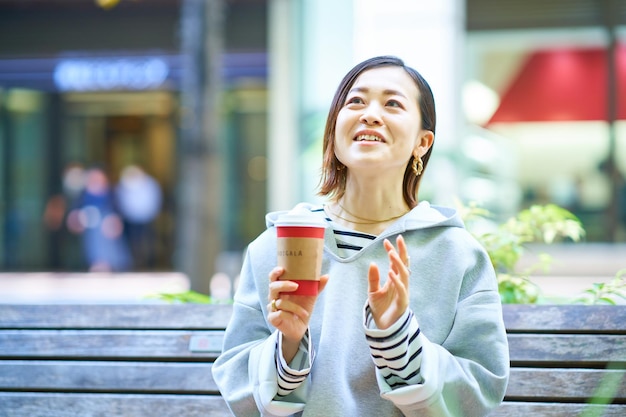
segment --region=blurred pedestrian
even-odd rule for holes
[[[136,165],[129,165],[123,169],[118,183],[115,188],[117,203],[124,222],[124,228],[131,251],[135,269],[147,269],[155,267],[156,261],[157,242],[155,228],[155,221],[161,210],[162,202],[162,191],[158,182],[140,167]]]
[[[81,163],[69,163],[66,167],[63,173],[62,184],[62,192],[51,196],[47,202],[43,216],[44,222],[47,228],[53,231],[61,230],[64,224],[64,220],[69,209],[74,205],[84,188],[85,178],[85,170]]]
[[[88,266],[89,271],[121,271],[128,270],[131,265],[129,250],[123,234],[123,222],[117,211],[113,191],[106,173],[101,167],[93,167],[87,170],[85,180],[85,187],[76,202],[75,206],[70,212],[67,219],[67,225],[70,231],[81,235],[84,256]]]
[[[51,266],[56,269],[80,269],[83,265],[83,258],[80,253],[81,249],[80,237],[70,232],[66,226],[67,222],[67,217],[71,209],[75,208],[78,200],[83,192],[85,184],[86,170],[81,162],[69,162],[63,171],[62,184],[62,191],[50,197],[46,204],[43,216],[44,224],[51,234],[52,242],[50,249]]]

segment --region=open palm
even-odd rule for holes
[[[409,280],[410,272],[408,268],[409,259],[405,242],[401,235],[396,239],[397,251],[389,240],[385,239],[384,246],[388,253],[390,266],[388,273],[388,279],[382,287],[380,284],[380,273],[378,265],[374,263],[370,265],[368,273],[368,301],[376,326],[380,329],[385,329],[389,327],[399,319],[405,312],[409,302]]]

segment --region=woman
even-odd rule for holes
[[[233,316],[226,332],[223,352],[213,367],[214,377],[234,416],[387,416],[485,416],[502,401],[509,375],[508,348],[495,274],[487,254],[465,229],[456,211],[417,200],[419,185],[431,154],[435,129],[435,103],[429,86],[420,74],[393,56],[374,57],[355,66],[342,80],[331,105],[324,136],[324,155],[320,194],[329,197],[324,206],[303,205],[327,223],[319,296],[293,296],[297,283],[279,279],[284,271],[276,266],[276,236],[274,225],[279,213],[267,214],[268,229],[249,245],[234,303]]]

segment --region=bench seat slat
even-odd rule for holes
[[[0,392],[0,416],[13,417],[103,417],[126,416],[183,417],[226,417],[231,415],[223,399],[219,396],[171,395],[104,394],[44,393],[26,393]],[[2,411],[9,411],[3,415]]]
[[[0,390],[79,392],[125,392],[144,393],[155,392],[209,394],[219,395],[218,389],[212,377],[210,363],[135,362],[58,361],[0,361]]]
[[[582,412],[587,412],[589,416],[616,417],[624,417],[626,414],[626,405],[622,404],[598,405],[579,404],[557,403],[506,402],[489,414],[489,417],[534,417],[538,416],[545,417],[568,417],[583,416]]]
[[[82,330],[5,330],[0,333],[0,359],[40,358],[57,359],[71,358],[76,359],[98,358],[103,359],[159,359],[175,358],[179,360],[214,360],[219,353],[224,331],[219,331],[137,330],[114,330],[110,331]],[[212,338],[217,350],[205,352],[199,351],[191,352],[189,345],[192,336],[204,336]]]
[[[232,312],[232,305],[205,305],[199,304],[171,305],[167,304],[107,305],[0,305],[0,329],[36,329],[41,328],[92,329],[224,329],[227,325]]]
[[[601,398],[605,397],[614,398],[619,402],[626,403],[626,378],[624,370],[562,369],[512,368],[506,395],[507,398],[536,400],[541,397],[554,399],[558,398],[568,402],[578,399],[586,399],[594,397]]]
[[[604,364],[610,362],[619,362],[624,363],[626,359],[626,335],[561,335],[533,334],[508,334],[510,355],[512,363],[521,362],[554,362],[556,367],[563,362],[581,362],[591,364]]]
[[[503,309],[503,317],[508,332],[535,332],[542,331],[546,332],[577,333],[585,332],[592,333],[607,333],[626,334],[626,309],[621,307],[602,305],[537,305],[515,304],[504,304]]]

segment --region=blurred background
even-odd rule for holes
[[[502,221],[531,204],[556,203],[580,217],[587,232],[586,243],[601,255],[626,244],[626,2],[616,0],[311,0],[0,0],[0,269],[14,278],[20,273],[144,273],[174,275],[174,287],[209,293],[235,280],[245,246],[264,230],[266,211],[290,208],[299,201],[315,201],[321,157],[321,137],[331,97],[343,74],[362,59],[379,54],[396,54],[423,74],[434,90],[439,115],[435,149],[419,197],[438,204],[475,201],[494,213],[494,221]]]

